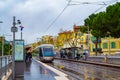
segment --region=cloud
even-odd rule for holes
[[[23,3],[24,2],[19,3],[18,2],[14,8],[13,8],[12,12],[18,14],[22,14],[20,13],[24,14],[22,13],[33,14],[38,14],[47,10],[50,10],[54,12],[60,11],[59,10],[61,7],[62,2],[61,4],[60,1],[53,0],[55,1],[52,0],[52,3],[51,0],[28,0],[26,1]]]
[[[56,18],[61,12],[67,4],[68,2],[65,0],[0,0],[0,11],[1,15],[0,17],[2,21],[3,19],[2,29],[3,33],[11,33],[10,30],[10,29],[12,25],[13,20],[13,16],[16,16],[16,20],[20,19],[24,27],[23,32],[23,37],[26,41],[27,39],[27,43],[31,43],[31,42],[36,40],[37,36],[38,37],[44,36],[45,32],[47,33],[45,34],[53,35],[57,34],[62,27],[64,31],[65,30],[70,30],[74,24],[79,25],[77,24],[81,25],[83,24],[83,20],[89,15],[101,6],[91,5],[82,5],[71,6],[67,7],[67,8],[60,17],[56,20],[52,26],[50,26],[49,30],[46,31],[46,30],[49,26]],[[18,30],[18,32],[16,34],[16,38],[20,39],[20,30]],[[83,1],[81,0],[73,0],[76,1]],[[95,2],[97,1],[95,0],[93,0],[91,1]],[[102,1],[101,0],[97,0],[98,1]],[[88,2],[88,0],[87,0],[87,1],[84,2]],[[18,26],[20,25],[15,25]]]

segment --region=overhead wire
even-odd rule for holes
[[[102,6],[93,12],[94,13],[98,12],[100,10],[108,5],[109,5],[117,0],[114,0],[110,1],[106,1],[111,3],[107,4],[104,2],[103,6]],[[82,21],[86,19],[88,17],[82,19],[78,22],[76,23],[78,24]],[[72,26],[68,28],[66,29],[68,29],[72,27],[74,26]]]
[[[66,0],[69,2],[67,4],[63,9],[59,15],[55,18],[53,22],[49,25],[44,33],[46,33],[52,26],[58,19],[63,13],[67,8],[68,6],[72,6],[73,5],[69,3],[75,2],[71,0]],[[113,0],[111,1],[104,1],[100,2],[103,4],[100,4],[104,6],[102,6],[93,12],[94,13],[100,10],[106,6],[118,0]],[[87,4],[94,4],[95,3],[96,6],[98,2],[88,2],[89,3],[85,2],[81,2],[84,4],[86,3]],[[86,18],[84,18],[80,20],[79,23],[85,19]],[[104,2],[112,2],[108,4],[107,4]],[[72,28],[70,27],[66,29]],[[79,5],[81,4],[76,4]],[[98,5],[100,5],[99,3]],[[79,3],[80,3],[80,2],[79,1]],[[78,23],[77,22],[77,24],[78,24]],[[73,27],[73,26],[72,25],[72,27]]]
[[[63,9],[61,12],[54,20],[46,29],[45,34],[49,29],[49,28],[53,27],[52,26],[58,19],[63,13],[69,5],[71,1],[72,0],[69,0],[67,4]]]

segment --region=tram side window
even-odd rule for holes
[[[39,51],[40,57],[44,56],[42,54],[42,51],[40,47],[39,49],[40,53]]]

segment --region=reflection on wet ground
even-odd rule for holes
[[[77,74],[77,78],[78,76],[80,80],[120,80],[120,69],[116,68],[113,68],[101,66],[97,65],[99,66],[95,65],[80,63],[72,62],[59,60],[54,60],[54,65],[61,65],[68,69],[76,72],[80,74]]]
[[[26,65],[24,75],[24,80],[55,80],[55,78],[53,77],[58,76],[58,75],[53,72],[50,70],[49,70],[45,67],[38,63],[33,60],[31,63],[26,63]]]

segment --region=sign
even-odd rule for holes
[[[11,27],[11,32],[17,32],[18,30],[18,28],[16,27]]]
[[[24,41],[22,40],[15,40],[15,61],[24,61]]]

